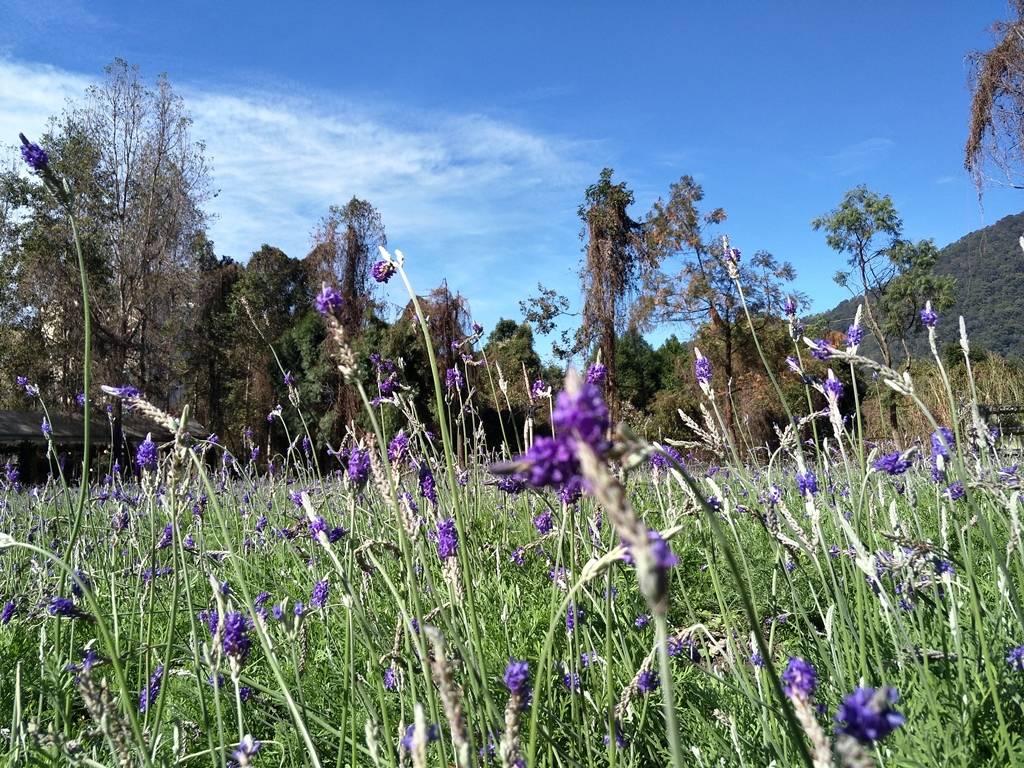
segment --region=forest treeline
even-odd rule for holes
[[[287,254],[270,243],[256,248],[245,264],[219,255],[207,234],[212,178],[201,137],[194,136],[186,105],[165,76],[148,83],[135,67],[117,59],[80,102],[69,105],[37,140],[58,175],[68,180],[91,290],[95,380],[140,388],[152,402],[177,413],[187,404],[193,417],[237,451],[246,439],[279,451],[289,437],[270,428],[267,413],[296,396],[320,422],[309,425],[321,446],[340,444],[361,416],[355,393],[343,383],[313,302],[324,284],[335,286],[345,302],[341,322],[356,354],[360,377],[388,420],[407,418],[387,404],[397,391],[407,396],[418,418],[432,423],[434,406],[427,351],[411,305],[390,307],[381,300],[380,283],[392,277],[376,268],[379,246],[387,246],[386,224],[371,202],[357,197],[330,207],[312,228],[312,246],[307,254]],[[557,385],[568,363],[581,368],[598,361],[606,368],[606,390],[614,413],[653,437],[687,437],[679,412],[696,413],[699,390],[692,373],[697,347],[726,391],[723,416],[739,442],[755,447],[773,440],[773,424],[784,420],[769,369],[792,403],[819,396],[810,384],[826,367],[805,352],[804,335],[845,347],[851,333],[866,335],[890,368],[922,363],[905,341],[919,335],[926,300],[940,313],[955,302],[956,280],[935,270],[939,251],[932,242],[905,239],[901,220],[889,197],[858,186],[812,224],[836,255],[837,279],[856,299],[844,317],[800,318],[810,302],[794,287],[795,269],[766,251],[740,254],[725,238],[727,211],[706,202],[700,184],[685,174],[643,215],[636,214],[633,192],[607,168],[583,193],[579,209],[582,249],[579,265],[581,310],[557,290],[541,285],[520,303],[521,317],[504,319],[488,330],[474,324],[469,300],[442,283],[419,297],[428,319],[439,367],[458,371],[448,407],[463,408],[470,392],[484,438],[521,430],[528,415],[544,429],[546,385]],[[83,348],[78,267],[68,220],[37,178],[13,167],[0,176],[0,408],[26,408],[23,381],[31,380],[54,411],[74,411],[79,394]],[[869,435],[904,430],[897,404],[870,381],[858,381],[846,396],[878,401]],[[644,337],[665,326],[679,331],[655,348]],[[549,335],[553,358],[542,361],[534,334]],[[120,401],[110,401],[110,425],[119,429]],[[857,305],[862,307],[859,324],[851,330]],[[850,371],[835,371],[850,384]]]

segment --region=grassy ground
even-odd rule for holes
[[[816,421],[823,447],[803,444],[791,429],[767,462],[752,467],[736,460],[718,420],[711,383],[703,459],[675,463],[638,438],[620,433],[603,460],[582,463],[592,493],[565,504],[553,490],[517,489],[488,471],[497,455],[475,446],[472,401],[442,387],[436,388],[445,418],[440,437],[412,427],[408,455],[387,457],[391,434],[363,438],[370,456],[366,482],[353,480],[336,458],[304,455],[299,439],[271,473],[210,443],[166,445],[161,461],[128,484],[116,478],[92,485],[79,517],[76,494],[56,480],[37,490],[4,483],[0,593],[8,603],[0,630],[0,711],[8,714],[3,736],[10,764],[240,765],[667,765],[1006,765],[1024,762],[1021,709],[1024,670],[1011,654],[1024,640],[1019,591],[1023,567],[1017,473],[967,417],[940,460],[928,441],[905,452],[907,470],[893,474],[873,465],[885,451],[856,439],[856,416],[845,425],[823,412]],[[660,531],[678,559],[671,567],[653,566],[639,546],[619,546],[644,527]],[[835,720],[844,699],[860,686],[881,690],[868,704]],[[850,723],[850,714],[887,723],[874,740]],[[511,659],[528,662],[528,681],[505,673]],[[813,666],[817,684],[809,685],[793,656]],[[868,364],[839,350],[837,364]],[[815,490],[797,480],[815,474]],[[949,394],[969,404],[970,392]]]

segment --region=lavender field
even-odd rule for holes
[[[216,435],[196,440],[186,429],[188,414],[168,416],[134,387],[115,383],[96,395],[162,425],[175,439],[138,444],[131,469],[100,467],[97,482],[66,484],[51,439],[49,481],[28,488],[9,462],[2,497],[1,709],[9,714],[3,734],[9,764],[136,765],[815,765],[1005,765],[1020,761],[1024,659],[1020,485],[1011,445],[981,420],[974,392],[952,390],[938,351],[933,356],[957,420],[939,423],[910,377],[860,355],[860,312],[840,344],[801,337],[795,306],[785,306],[793,344],[788,373],[806,389],[806,398],[790,404],[771,377],[790,419],[765,455],[744,459],[722,416],[721,386],[711,362],[697,350],[693,376],[703,396],[696,414],[680,413],[694,439],[656,444],[611,421],[604,393],[607,368],[598,361],[558,382],[531,384],[530,398],[551,424],[543,435],[505,409],[506,443],[488,448],[477,414],[482,403],[507,404],[511,383],[479,350],[480,330],[457,341],[462,363],[445,371],[430,360],[438,428],[428,429],[403,389],[403,362],[372,356],[379,391],[366,392],[340,318],[345,300],[326,283],[315,300],[339,370],[361,401],[370,431],[351,430],[341,444],[322,451],[309,429],[286,435],[287,450],[260,461],[261,447],[246,436],[246,453],[230,453]],[[931,427],[929,435],[900,449],[861,438],[861,412],[839,413],[844,386],[835,373],[878,380],[914,406]],[[398,252],[381,251],[373,277],[405,282],[423,335],[430,332]],[[286,413],[313,422],[287,370],[288,404],[267,407],[270,429],[288,431]],[[28,143],[24,155],[56,195],[64,193],[39,148]],[[920,313],[932,346],[955,323],[927,305]],[[724,244],[723,262],[738,283],[740,254]],[[31,380],[18,380],[28,399],[40,396]]]
[[[1024,0],[845,4],[593,3],[139,3],[5,0],[0,6],[0,767],[283,768],[887,768],[1024,766],[1024,321]]]

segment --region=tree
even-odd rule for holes
[[[350,344],[356,345],[370,315],[376,307],[374,296],[375,283],[372,278],[372,266],[380,248],[387,245],[386,235],[380,214],[370,202],[354,197],[345,205],[331,207],[313,235],[314,247],[307,259],[311,274],[313,291],[323,282],[336,284],[344,302],[340,312],[340,323]],[[340,371],[334,366],[330,366],[334,377],[331,387],[334,397],[330,407],[334,413],[336,423],[346,424],[355,418],[362,407],[353,388],[345,386]],[[335,351],[326,347],[322,351],[328,360]]]
[[[624,182],[612,183],[613,169],[604,168],[598,182],[588,187],[577,213],[585,225],[580,235],[585,241],[585,257],[580,274],[584,302],[582,323],[577,334],[577,347],[581,349],[596,346],[607,369],[607,390],[614,408],[616,388],[616,338],[628,315],[628,303],[637,286],[643,270],[653,266],[642,223],[631,218],[627,209],[635,202],[633,193]]]
[[[1024,156],[1024,0],[1013,0],[1012,5],[1015,16],[1012,20],[999,22],[992,27],[997,41],[991,50],[984,52],[977,51],[970,54],[972,97],[968,136],[965,146],[965,167],[981,182],[987,161],[991,161],[1013,184]]]
[[[68,181],[73,191],[74,214],[79,223],[90,286],[98,379],[114,383],[135,383],[152,399],[168,408],[175,392],[181,393],[179,342],[191,333],[195,314],[191,311],[196,237],[205,229],[206,218],[200,206],[210,194],[203,144],[193,140],[184,104],[163,75],[151,87],[142,80],[138,69],[117,58],[105,71],[105,80],[89,88],[82,103],[71,105],[42,138],[56,172]],[[30,181],[23,211],[26,223],[18,238],[18,291],[25,321],[39,324],[50,360],[58,361],[52,372],[57,404],[68,406],[73,402],[80,369],[81,324],[78,309],[78,277],[69,227],[39,183]],[[114,403],[114,451],[121,451],[120,401]]]
[[[647,246],[655,256],[651,261],[663,267],[648,270],[644,276],[645,288],[634,309],[634,319],[642,329],[662,323],[682,323],[694,330],[712,334],[721,350],[720,364],[723,380],[732,387],[740,364],[739,353],[743,338],[749,335],[740,297],[740,285],[757,330],[761,330],[768,319],[779,314],[785,297],[784,286],[797,276],[791,264],[779,261],[766,251],[759,251],[748,261],[740,260],[736,251],[731,251],[732,263],[727,262],[721,239],[713,230],[727,219],[723,208],[702,212],[699,205],[704,199],[704,190],[691,176],[685,175],[671,187],[667,201],[660,199],[654,203],[646,221]],[[726,398],[725,414],[728,424],[732,423],[731,402]],[[807,303],[802,294],[793,293],[798,303]],[[677,265],[674,272],[665,271],[666,265]]]
[[[884,364],[891,368],[896,360],[892,345],[903,340],[908,332],[919,327],[916,314],[927,299],[931,300],[937,311],[950,306],[953,299],[953,279],[933,274],[938,251],[931,241],[910,242],[903,239],[903,225],[890,196],[877,194],[862,184],[848,191],[836,209],[812,221],[813,230],[824,230],[828,246],[846,256],[850,269],[837,271],[833,279],[863,301],[865,323],[878,344]],[[890,395],[888,406],[889,422],[895,439],[899,441],[897,405]],[[904,342],[904,364],[910,366],[910,354]]]
[[[556,329],[560,318],[578,316],[568,310],[570,305],[568,298],[538,282],[536,295],[518,303],[525,321],[534,327],[539,334],[548,335]],[[552,342],[552,352],[559,360],[567,360],[581,351],[569,330],[565,329],[561,331],[559,340]]]

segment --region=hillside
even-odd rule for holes
[[[956,302],[953,307],[942,313],[944,319],[939,326],[943,344],[957,339],[956,317],[964,315],[972,347],[987,349],[1005,356],[1024,356],[1024,319],[1021,312],[1021,300],[1024,295],[1024,254],[1018,241],[1024,233],[1024,212],[1004,217],[990,226],[974,231],[941,249],[936,269],[939,273],[951,275],[957,279]],[[820,316],[830,329],[845,330],[855,313],[858,301],[850,298]],[[928,349],[924,333],[907,340],[914,355],[924,354]]]

